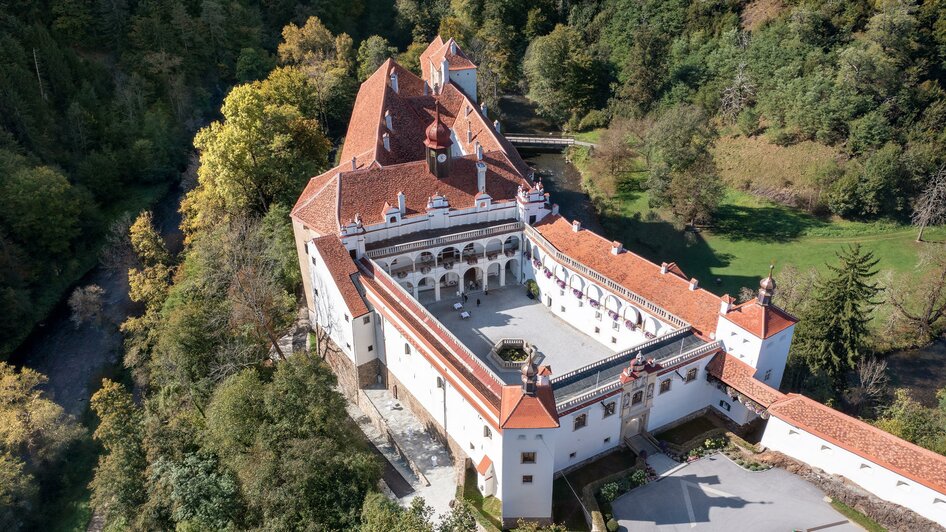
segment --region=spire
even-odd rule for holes
[[[440,105],[438,100],[435,104],[436,110],[435,119],[428,127],[426,131],[426,137],[425,144],[428,148],[435,149],[444,149],[449,147],[452,143],[450,136],[450,132],[446,125],[442,122],[440,114]]]
[[[773,276],[774,264],[771,263],[768,276],[761,281],[758,295],[758,301],[760,305],[766,306],[770,304],[776,288],[776,284]]]

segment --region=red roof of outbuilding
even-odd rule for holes
[[[483,459],[477,464],[476,468],[477,472],[481,475],[486,475],[486,474],[493,463],[492,461],[488,456],[484,455]]]
[[[551,386],[543,385],[536,386],[536,395],[528,395],[524,393],[520,385],[511,385],[502,387],[501,410],[499,424],[502,429],[534,429],[557,428],[559,424],[555,400]]]
[[[775,403],[768,410],[770,414],[793,426],[803,430],[940,493],[946,494],[946,457],[903,440],[867,423],[844,414],[818,402],[798,394],[789,394],[786,398]]]

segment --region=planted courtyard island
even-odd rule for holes
[[[539,361],[539,354],[534,345],[522,339],[510,338],[503,338],[497,342],[492,348],[489,354],[489,358],[493,365],[504,371],[518,371],[522,366],[531,356],[534,361]]]

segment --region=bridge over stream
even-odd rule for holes
[[[582,146],[593,147],[593,143],[586,142],[577,140],[573,137],[559,134],[544,134],[508,133],[504,137],[516,147],[531,148],[543,148],[564,149],[574,145]]]

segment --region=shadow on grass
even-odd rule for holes
[[[725,204],[720,206],[715,217],[715,222],[712,228],[713,233],[727,238],[734,241],[747,240],[768,243],[782,243],[796,239],[809,229],[828,225],[827,223],[809,215],[784,208],[769,206],[753,207]]]

